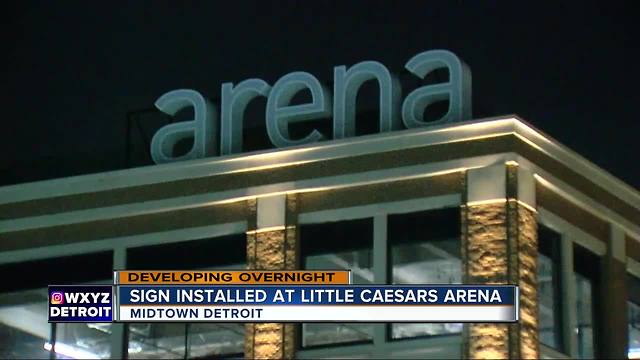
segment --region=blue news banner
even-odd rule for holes
[[[514,322],[518,320],[518,287],[509,285],[414,285],[410,286],[382,285],[361,286],[353,285],[290,286],[270,285],[205,285],[108,285],[104,286],[49,286],[50,301],[49,322],[108,322],[112,321],[131,322],[314,322]]]

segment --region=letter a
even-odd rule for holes
[[[163,163],[193,159],[216,155],[218,132],[217,134],[216,111],[215,106],[196,91],[188,89],[169,91],[163,95],[156,101],[155,105],[160,111],[173,116],[179,111],[190,106],[194,108],[194,120],[166,125],[156,132],[151,143],[151,157],[158,164]],[[193,145],[190,151],[182,156],[173,157],[173,148],[177,142],[193,136]]]
[[[413,91],[405,98],[402,108],[403,122],[407,128],[411,128],[466,120],[471,117],[471,73],[467,65],[451,52],[444,50],[433,50],[420,53],[409,60],[405,66],[407,70],[421,78],[425,78],[430,72],[442,68],[447,68],[449,73],[449,82],[423,86]],[[424,121],[424,110],[433,103],[449,99],[449,109],[443,117],[434,121]]]

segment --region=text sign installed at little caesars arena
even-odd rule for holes
[[[209,286],[200,285],[182,286],[133,286],[123,285],[118,288],[116,320],[131,322],[147,321],[264,322],[333,322],[346,321],[369,322],[513,322],[518,320],[516,306],[517,289],[513,286],[434,285],[414,285],[406,286],[384,285],[357,286],[353,285],[290,286],[280,285],[241,286],[231,285]]]
[[[513,322],[518,320],[518,287],[506,285],[352,285],[350,271],[332,270],[301,271],[115,271],[113,285],[91,285],[87,286],[49,285],[49,322],[195,322],[341,322],[345,321],[380,322]]]
[[[183,89],[167,92],[156,101],[155,106],[166,114],[173,115],[184,109],[191,108],[194,114],[193,120],[166,125],[156,132],[151,143],[151,156],[156,163],[162,163],[242,152],[244,112],[248,104],[257,97],[267,97],[265,119],[268,136],[275,147],[284,147],[317,142],[328,137],[314,128],[303,137],[295,139],[289,135],[289,124],[332,118],[333,126],[332,138],[337,139],[356,136],[355,113],[357,95],[364,82],[375,80],[378,85],[379,95],[379,131],[383,132],[465,120],[471,118],[471,74],[469,68],[454,54],[445,50],[432,50],[415,55],[405,65],[406,70],[421,80],[437,69],[447,69],[449,81],[420,86],[403,97],[400,81],[381,63],[374,61],[364,61],[350,67],[338,66],[334,68],[333,93],[313,75],[307,72],[298,71],[284,75],[271,86],[262,79],[248,79],[236,84],[224,83],[221,88],[220,109],[195,90]],[[438,119],[425,120],[424,113],[428,106],[439,101],[449,101],[448,111]],[[193,145],[190,151],[180,156],[174,156],[173,148],[181,139],[193,138]],[[312,99],[308,103],[292,105],[291,100],[302,91],[307,91]]]

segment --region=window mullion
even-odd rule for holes
[[[119,323],[113,323],[111,326],[111,334],[110,338],[111,344],[111,358],[125,358],[128,353],[128,343],[127,324]],[[118,270],[126,270],[126,248],[122,246],[115,246],[113,254],[113,269]]]
[[[573,252],[573,241],[571,236],[565,233],[561,240],[561,262],[561,280],[560,278],[562,293],[561,292],[562,320],[562,338],[564,351],[573,358],[576,358],[578,354],[577,349],[577,335],[575,331],[577,327],[577,310],[576,295]]]
[[[387,229],[387,215],[384,214],[374,216],[373,247],[373,258],[374,280],[374,284],[386,284],[390,283],[389,274],[389,267]],[[385,324],[374,324],[373,340],[377,351],[386,343],[388,326]]]

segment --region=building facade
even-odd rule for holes
[[[202,159],[0,188],[0,271],[4,279],[0,296],[0,356],[36,358],[203,358],[212,356],[258,358],[607,358],[640,357],[640,193],[515,116],[502,117],[330,141],[276,150]],[[516,324],[208,324],[47,324],[47,284],[110,283],[112,269],[223,269],[351,269],[356,283],[404,284],[431,283],[516,284],[520,286],[520,322]]]

